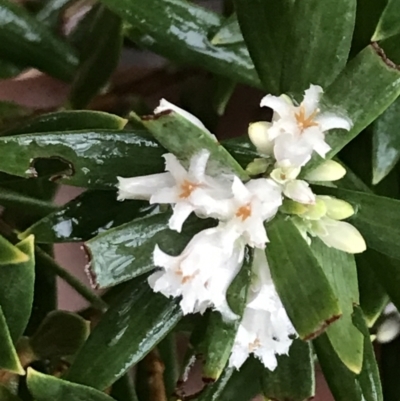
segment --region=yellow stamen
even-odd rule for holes
[[[191,194],[199,185],[191,182],[185,179],[181,185],[181,192],[179,196],[179,197],[184,199],[188,198]]]
[[[318,109],[314,110],[314,111],[310,116],[306,117],[306,113],[304,105],[300,105],[300,108],[299,113],[296,113],[295,116],[298,124],[302,130],[315,126],[318,126],[318,123],[314,121],[315,117],[318,115],[319,111]]]
[[[244,221],[249,217],[251,216],[251,212],[252,212],[250,203],[246,205],[241,207],[237,210],[236,215],[238,217],[242,219],[242,221]]]
[[[248,348],[250,352],[252,352],[256,350],[261,346],[261,343],[259,339],[260,338],[256,338],[253,343],[249,344]]]

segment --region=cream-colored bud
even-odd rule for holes
[[[346,174],[346,170],[343,166],[336,162],[332,160],[327,160],[320,165],[315,169],[306,174],[305,179],[309,181],[319,182],[330,181],[335,181],[341,179]]]
[[[248,164],[246,168],[246,172],[251,176],[256,176],[264,173],[267,171],[269,164],[268,160],[264,158],[257,158],[252,161],[252,162]]]
[[[353,206],[349,203],[345,201],[335,198],[328,196],[317,196],[324,202],[326,206],[326,215],[331,218],[335,220],[342,220],[351,217],[355,212]]]
[[[400,320],[398,316],[392,316],[388,318],[377,328],[376,338],[379,343],[387,343],[393,341],[400,333]]]
[[[271,155],[273,152],[273,142],[269,139],[268,132],[269,128],[271,127],[271,123],[262,121],[260,122],[256,122],[249,125],[248,132],[249,137],[251,141],[257,149],[259,153],[266,155]]]
[[[307,212],[302,215],[302,217],[303,217],[310,220],[318,220],[325,216],[327,211],[327,208],[325,202],[317,197],[315,202],[316,203],[311,205],[307,205]]]

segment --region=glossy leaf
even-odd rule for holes
[[[133,378],[131,376],[130,372],[126,374],[113,384],[111,391],[111,396],[117,401],[138,401]]]
[[[211,41],[212,45],[230,45],[244,42],[244,40],[238,21],[236,14],[232,14],[231,16],[224,21],[218,31],[213,37]]]
[[[45,25],[55,29],[60,21],[59,21],[62,13],[64,9],[68,4],[72,0],[47,0],[41,8],[36,14],[35,16],[38,21]]]
[[[20,234],[20,238],[24,238],[30,234],[34,234],[37,243],[53,243],[86,241],[104,232],[143,215],[150,214],[156,211],[157,207],[148,205],[148,203],[141,201],[127,201],[123,202],[117,201],[117,194],[113,191],[87,191],[82,194],[68,203],[59,210],[48,215]]]
[[[103,87],[108,81],[111,75],[117,66],[120,56],[123,36],[122,35],[122,22],[120,18],[104,6],[100,6],[97,10],[87,35],[84,39],[83,59],[75,77],[72,86],[69,97],[69,102],[72,108],[84,108],[90,101]]]
[[[395,35],[400,33],[400,25],[399,21],[400,15],[400,4],[399,0],[388,0],[386,5],[380,18],[374,34],[372,38],[373,41],[379,41]]]
[[[10,242],[0,235],[0,266],[4,265],[13,264],[18,264],[23,262],[27,262],[30,257],[17,247],[11,244]]]
[[[24,370],[20,363],[18,356],[11,337],[7,324],[6,319],[0,305],[0,371],[3,370],[18,374],[24,374]]]
[[[203,130],[175,112],[170,112],[167,114],[161,114],[144,119],[143,123],[153,135],[166,149],[174,154],[188,166],[190,158],[202,149],[208,150],[210,154],[207,166],[208,173],[212,175],[219,175],[221,171],[233,173],[243,180],[248,180],[248,176],[238,163],[223,146],[216,142],[213,137]]]
[[[280,95],[280,84],[284,53],[287,41],[288,31],[291,21],[291,14],[294,1],[290,0],[275,1],[275,0],[254,0],[250,2],[246,0],[234,0],[235,7],[242,32],[252,58],[264,88],[269,93]]]
[[[150,136],[143,132],[87,130],[85,131],[57,132],[51,132],[0,137],[0,151],[2,155],[0,162],[0,170],[10,174],[25,177],[32,176],[34,172],[35,160],[46,158],[57,158],[66,163],[64,170],[58,174],[65,177],[61,182],[84,187],[106,189],[115,187],[118,175],[127,176],[145,175],[164,171],[164,162],[161,157],[164,152]]]
[[[279,401],[302,401],[312,399],[315,394],[315,379],[313,355],[310,343],[295,339],[292,344],[287,355],[277,356],[278,364],[277,368],[273,372],[265,368],[262,377],[262,387],[264,396],[268,399]]]
[[[89,322],[84,320],[78,315],[72,313],[61,311],[54,311],[47,316],[33,336],[29,340],[33,352],[41,359],[46,359],[74,355],[84,343],[90,333]]]
[[[117,301],[112,305],[92,332],[89,338],[76,357],[67,375],[68,380],[87,385],[99,389],[105,389],[118,379],[134,364],[140,360],[161,340],[173,329],[182,316],[181,310],[177,300],[167,298],[162,295],[154,293],[147,283],[147,279],[133,280],[121,293]],[[98,352],[101,346],[103,352]]]
[[[126,124],[127,120],[112,114],[96,111],[86,111],[63,111],[44,114],[26,121],[19,125],[1,133],[1,135],[15,135],[50,132],[57,132],[83,130],[94,130],[98,129],[117,130],[122,130]]]
[[[341,316],[342,312],[336,295],[321,266],[304,239],[291,221],[278,216],[272,222],[267,229],[270,241],[266,252],[275,286],[289,317],[301,339],[310,339],[318,335]]]
[[[163,376],[163,380],[165,388],[165,392],[168,398],[174,394],[179,377],[180,370],[180,366],[177,345],[178,338],[173,331],[165,337],[158,345],[157,348],[159,355],[161,361],[164,366]]]
[[[364,338],[358,329],[352,323],[353,305],[359,304],[359,297],[356,266],[354,256],[327,246],[317,239],[313,239],[312,246],[313,252],[323,269],[331,285],[338,297],[341,310],[342,310],[342,316],[328,328],[326,332],[332,346],[344,364],[352,371],[356,373],[360,372],[362,367],[363,349]]]
[[[252,86],[261,86],[245,45],[241,43],[224,46],[212,44],[212,39],[223,23],[223,19],[217,14],[191,3],[181,0],[149,0],[144,3],[140,0],[102,0],[102,2],[132,26],[126,30],[126,35],[140,45],[149,49],[167,58],[179,63],[196,65],[215,73]]]
[[[302,94],[312,84],[320,85],[324,88],[331,84],[345,66],[349,55],[356,14],[356,0],[308,0],[304,1],[295,1],[292,12],[293,17],[290,22],[285,49],[281,82],[281,92],[288,93]],[[285,31],[287,26],[283,25],[280,30]],[[275,24],[284,23],[276,20]]]
[[[30,236],[15,246],[30,258],[27,261],[16,264],[4,265],[0,265],[0,304],[7,323],[12,340],[16,343],[22,335],[28,323],[31,313],[34,293],[35,267],[34,244],[34,237]]]
[[[27,384],[30,392],[36,401],[112,401],[114,399],[104,393],[89,387],[79,385],[51,376],[40,373],[30,368],[28,370]]]
[[[323,99],[326,108],[348,116],[352,120],[353,126],[349,133],[339,129],[331,131],[326,135],[326,140],[332,148],[326,158],[331,158],[335,155],[366,127],[378,117],[400,95],[400,71],[393,66],[382,54],[382,50],[375,44],[367,47],[348,63],[346,67],[327,89]],[[312,160],[303,171],[309,171],[316,167],[323,159],[314,155]],[[360,108],[360,99],[370,99],[363,103],[364,107]]]
[[[373,178],[372,183],[376,185],[391,172],[400,158],[400,137],[398,127],[398,122],[400,114],[400,97],[372,124],[373,140],[373,152],[372,156],[373,170]]]
[[[5,387],[0,385],[0,399],[3,401],[22,401],[17,396],[13,394]]]
[[[218,380],[204,389],[200,396],[196,398],[196,401],[251,401],[255,396],[261,392],[261,376],[263,368],[260,362],[250,357],[244,364],[239,371],[232,368],[226,367]]]
[[[241,270],[235,278],[227,291],[227,298],[229,306],[234,313],[239,317],[236,320],[230,321],[223,318],[219,312],[212,313],[208,322],[204,340],[200,347],[201,353],[203,354],[205,361],[203,368],[203,380],[208,381],[213,381],[218,380],[224,369],[229,359],[238,328],[246,305],[247,293],[251,278],[251,268],[253,260],[253,254],[251,250],[248,250]]]
[[[254,160],[254,158],[262,157],[260,155],[256,150],[254,146],[250,141],[247,135],[241,137],[230,139],[224,140],[222,143],[223,145],[228,151],[238,162],[243,168],[246,168],[248,164]]]
[[[176,255],[181,253],[194,234],[214,224],[209,220],[202,220],[195,217],[186,221],[180,234],[168,228],[168,223],[171,213],[157,213],[133,221],[103,233],[87,242],[86,245],[91,257],[90,271],[99,287],[109,287],[138,276],[154,269],[153,258],[153,253],[156,243],[165,253]]]
[[[330,194],[351,203],[355,209],[356,213],[348,221],[359,229],[366,241],[368,247],[380,252],[390,257],[400,259],[400,250],[398,246],[400,239],[400,201],[394,199],[378,196],[373,194],[336,188],[319,187],[322,193]]]
[[[0,0],[0,56],[18,64],[32,66],[57,78],[64,80],[69,80],[72,76],[78,63],[78,60],[73,50],[64,42],[53,35],[53,33],[37,21],[22,7],[7,0]]]
[[[360,297],[360,306],[364,314],[368,327],[372,327],[390,300],[382,284],[386,275],[392,283],[395,277],[386,269],[387,263],[384,262],[388,259],[383,255],[376,252],[371,249],[366,249],[368,250],[356,256]],[[386,270],[383,274],[384,277],[378,279],[377,270]],[[400,265],[400,261],[396,263]]]

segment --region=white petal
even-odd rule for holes
[[[322,132],[319,127],[310,127],[303,131],[302,139],[308,143],[310,147],[318,153],[321,157],[325,157],[325,155],[332,149],[325,141],[325,136]]]
[[[174,269],[179,263],[179,259],[178,257],[174,257],[167,254],[160,249],[158,245],[156,245],[154,250],[153,253],[153,262],[156,267],[162,267],[166,269]]]
[[[175,183],[170,173],[166,172],[166,173],[155,174],[151,175],[137,177],[127,178],[117,177],[119,182],[117,186],[119,191],[118,192],[118,200],[131,199],[138,199],[149,200],[153,194],[157,192],[161,188],[172,186]]]
[[[303,98],[302,104],[305,108],[306,116],[307,117],[311,114],[317,109],[318,109],[319,103],[320,98],[323,92],[323,91],[322,87],[315,85],[310,85],[310,88],[305,91],[304,100]]]
[[[328,181],[335,181],[340,179],[344,177],[346,173],[346,169],[338,163],[332,160],[326,160],[315,169],[306,174],[305,179],[309,181],[323,182]]]
[[[304,204],[314,204],[316,200],[315,195],[310,188],[308,183],[302,180],[294,180],[289,182],[285,185],[283,193],[289,198],[297,202]]]
[[[152,195],[149,201],[151,205],[152,204],[156,203],[163,204],[172,204],[176,203],[180,200],[179,195],[178,189],[176,186],[172,186],[174,187],[161,188]]]
[[[232,185],[232,192],[235,198],[238,202],[238,203],[243,204],[249,202],[251,196],[247,188],[237,176],[235,176]]]
[[[344,129],[348,131],[352,128],[352,123],[350,119],[344,118],[336,115],[332,113],[323,113],[316,118],[316,122],[320,125],[320,127],[323,132],[328,131],[332,129]]]
[[[261,100],[260,105],[262,107],[268,107],[275,111],[281,118],[284,118],[293,114],[294,112],[294,107],[283,98],[270,95],[267,95]]]
[[[274,154],[276,159],[278,163],[280,163],[289,161],[290,165],[294,167],[300,167],[306,164],[310,160],[311,156],[313,150],[309,143],[297,138],[290,134],[281,134],[275,141]]]
[[[159,106],[154,110],[154,114],[159,114],[165,111],[170,110],[171,110],[177,113],[205,132],[209,135],[214,139],[217,140],[215,136],[211,133],[199,119],[192,114],[177,106],[171,103],[164,99],[161,99]]]
[[[189,173],[192,179],[192,176],[196,182],[203,182],[204,180],[205,173],[206,167],[210,154],[211,153],[207,150],[202,150],[196,154],[191,158],[190,162]]]
[[[183,223],[184,223],[191,213],[193,212],[194,208],[189,202],[177,202],[173,209],[173,214],[170,219],[169,222],[169,228],[178,232],[181,232]]]
[[[168,153],[169,154],[164,154],[163,156],[165,160],[165,165],[166,170],[170,172],[174,179],[179,183],[187,179],[188,175],[186,170],[181,164],[174,154]]]
[[[273,141],[269,137],[269,129],[271,128],[272,124],[268,122],[257,122],[249,125],[248,132],[249,137],[251,141],[257,149],[259,153],[266,155],[271,155],[273,152]]]
[[[350,253],[363,253],[366,249],[366,244],[364,239],[360,233],[355,227],[350,224],[346,222],[338,221],[327,218],[325,218],[320,222],[323,223],[327,232],[327,235],[319,235],[319,237],[327,246],[336,248],[345,252]]]

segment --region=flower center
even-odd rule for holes
[[[253,342],[249,344],[248,348],[250,353],[251,352],[252,352],[258,349],[261,345],[261,343],[258,337],[253,341]]]
[[[305,129],[315,126],[318,126],[318,123],[314,121],[315,117],[318,115],[319,111],[317,108],[312,114],[307,117],[306,118],[306,113],[304,105],[300,105],[300,108],[299,113],[296,113],[295,116],[298,124],[302,131]]]
[[[241,218],[243,222],[244,221],[251,216],[251,212],[252,212],[250,203],[239,208],[236,213],[236,217]]]
[[[189,281],[194,278],[194,275],[184,276],[181,268],[180,267],[176,270],[176,274],[180,277],[181,277],[181,283],[184,284],[188,282]]]
[[[199,185],[191,182],[187,180],[184,180],[180,187],[181,188],[181,192],[179,196],[179,198],[185,199],[189,197],[191,194]]]

